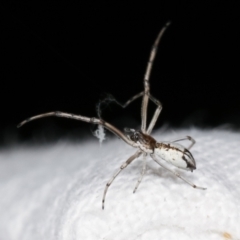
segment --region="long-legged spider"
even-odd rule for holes
[[[123,132],[109,123],[103,120],[99,114],[99,118],[90,118],[85,116],[62,112],[57,111],[45,113],[31,117],[21,122],[18,126],[19,128],[30,121],[44,117],[49,117],[51,116],[67,118],[78,120],[94,124],[100,125],[112,132],[132,147],[137,148],[137,151],[124,162],[120,167],[120,168],[107,183],[103,194],[102,203],[102,209],[104,209],[105,198],[109,187],[120,172],[141,155],[143,155],[143,165],[141,173],[133,192],[135,193],[145,173],[146,167],[146,158],[149,154],[155,162],[165,169],[171,172],[178,177],[194,188],[205,190],[207,188],[199,187],[187,180],[179,174],[175,172],[159,160],[157,156],[169,163],[179,168],[192,171],[196,169],[196,163],[192,155],[189,150],[195,143],[195,140],[189,136],[169,142],[158,142],[152,137],[150,135],[162,109],[162,106],[160,102],[150,94],[149,78],[159,43],[165,31],[170,24],[169,21],[160,31],[152,47],[144,78],[144,90],[131,98],[123,105],[122,105],[113,98],[111,99],[124,107],[125,107],[138,98],[142,96],[141,119],[141,130],[137,130],[125,128]],[[146,129],[147,121],[147,109],[149,100],[153,102],[157,107],[148,127]],[[190,147],[186,148],[176,142],[182,141],[187,140],[191,141]]]

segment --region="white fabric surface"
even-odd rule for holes
[[[177,169],[183,176],[197,185],[207,187],[206,191],[194,189],[181,180],[158,166],[148,158],[146,174],[136,193],[132,193],[142,167],[142,159],[137,159],[118,176],[109,189],[106,200],[105,211],[101,209],[102,194],[106,183],[121,165],[135,150],[117,138],[108,138],[100,147],[96,139],[76,143],[68,142],[60,142],[49,145],[32,147],[28,146],[20,146],[0,151],[0,240],[45,240],[100,239],[104,240],[149,239],[180,239],[240,239],[240,133],[221,129],[209,130],[187,129],[189,130],[165,131],[157,131],[153,136],[160,141],[173,140],[190,134],[197,142],[191,151],[197,163],[197,169],[193,173]],[[188,141],[182,144],[187,145]]]

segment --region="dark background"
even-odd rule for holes
[[[210,128],[229,124],[234,130],[240,127],[239,63],[240,27],[238,1],[160,1],[142,3],[111,1],[10,1],[0,2],[1,36],[0,56],[1,60],[1,89],[0,99],[1,109],[0,140],[2,145],[20,141],[49,141],[67,137],[80,138],[84,135],[90,136],[95,127],[89,124],[68,119],[48,118],[32,122],[20,129],[16,129],[17,123],[30,116],[54,110],[66,111],[91,117],[96,116],[96,103],[107,93],[114,95],[119,101],[124,102],[133,95],[143,90],[143,78],[150,50],[156,35],[165,23],[170,20],[172,24],[163,37],[153,69],[151,77],[151,93],[163,103],[163,110],[156,127],[166,124],[171,127],[185,127],[194,126]],[[126,126],[138,128],[140,124],[140,99],[124,110],[113,104],[103,110],[103,118],[121,129]],[[153,113],[155,107],[152,103],[149,112]]]

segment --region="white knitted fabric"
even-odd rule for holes
[[[240,239],[240,133],[221,129],[207,130],[187,129],[174,132],[166,131],[157,131],[153,136],[160,141],[174,140],[190,134],[197,142],[191,151],[197,163],[197,168],[193,173],[182,170],[176,169],[183,176],[197,185],[207,187],[207,191],[195,189],[165,170],[161,168],[149,158],[147,163],[148,169],[135,195],[132,192],[141,171],[142,163],[141,158],[136,160],[124,170],[115,180],[109,189],[106,199],[105,210],[101,209],[102,194],[106,183],[126,159],[136,151],[117,138],[107,139],[100,148],[96,139],[77,143],[61,142],[55,144],[35,147],[17,147],[6,150],[1,150],[0,157],[0,240],[7,240],[80,240],[95,239],[110,240],[159,239],[163,240],[198,239],[208,240],[217,239]],[[188,141],[182,144],[187,145]]]

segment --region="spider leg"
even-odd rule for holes
[[[143,96],[144,92],[143,91],[139,93],[130,98],[130,99],[123,104],[118,101],[115,97],[109,94],[107,97],[100,101],[97,105],[97,113],[99,118],[101,119],[101,107],[102,103],[107,103],[114,102],[123,108],[125,108],[132,102],[142,96]]]
[[[151,134],[152,130],[155,125],[158,118],[160,114],[162,109],[162,105],[160,101],[155,98],[151,95],[149,95],[150,100],[154,102],[157,106],[157,107],[153,116],[147,130],[147,134]]]
[[[138,147],[136,143],[132,141],[127,137],[118,129],[109,123],[101,119],[95,118],[91,118],[80,115],[77,115],[70,113],[61,112],[57,111],[53,111],[55,112],[51,112],[45,113],[31,117],[23,121],[19,124],[17,126],[18,128],[29,122],[40,118],[53,116],[57,117],[68,118],[77,120],[94,124],[102,125],[102,126],[110,131],[119,137],[128,144],[134,147]]]
[[[125,108],[132,102],[145,94],[144,93],[143,91],[139,93],[130,98],[130,99],[123,104],[122,104],[119,102],[114,98],[114,101],[123,108]]]
[[[188,148],[187,147],[188,150],[193,147],[193,146],[196,142],[192,137],[188,136],[185,137],[180,139],[176,139],[176,140],[170,142],[177,142],[181,141],[188,140],[192,142]]]
[[[167,167],[163,164],[159,162],[154,154],[150,154],[153,160],[158,164],[165,169],[169,171],[179,178],[186,182],[186,183],[190,185],[194,188],[205,190],[208,188],[205,188],[197,186],[189,181],[187,180],[178,173],[175,172],[171,169]]]
[[[135,193],[137,191],[138,187],[140,184],[145,173],[146,169],[146,158],[147,154],[144,154],[143,157],[143,162],[142,171],[140,176],[134,189],[133,193]]]
[[[128,158],[128,160],[120,166],[120,168],[107,183],[103,194],[102,205],[102,209],[104,209],[105,198],[107,193],[108,189],[114,180],[123,169],[127,167],[130,163],[142,154],[142,152],[141,151],[137,151],[135,154]]]
[[[144,78],[144,94],[142,102],[141,115],[142,120],[141,129],[143,133],[146,133],[147,114],[147,110],[150,93],[150,89],[149,80],[153,64],[157,51],[158,45],[165,31],[170,24],[170,22],[167,22],[163,28],[161,30],[156,38],[151,50],[149,59],[148,61],[146,70]]]
[[[123,104],[118,101],[114,96],[110,95],[109,95],[98,103],[97,107],[97,111],[99,112],[100,106],[103,102],[109,101],[110,102],[114,102],[123,108],[125,108],[131,103],[140,97],[144,95],[144,91],[141,92],[135,95],[128,100]],[[159,105],[159,101],[156,99],[150,94],[149,94],[150,96],[149,97],[151,101],[157,105]],[[101,114],[101,109],[100,112]]]

